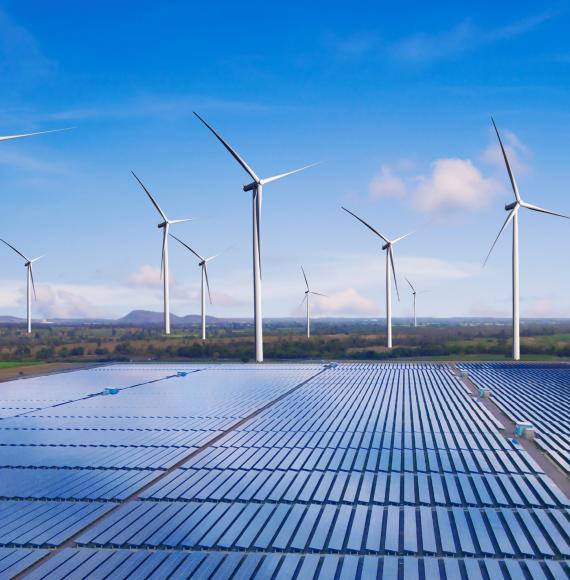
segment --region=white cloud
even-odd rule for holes
[[[480,264],[462,263],[455,263],[436,258],[419,256],[396,256],[396,264],[399,271],[416,281],[421,280],[431,281],[432,280],[456,280],[468,278],[479,272],[481,268]],[[399,280],[404,278],[399,275]]]
[[[500,130],[501,136],[506,150],[510,165],[516,177],[518,175],[528,173],[530,169],[529,165],[524,161],[530,157],[530,152],[528,148],[513,132],[506,130]],[[482,158],[484,162],[497,168],[502,172],[506,172],[503,156],[498,142],[496,139],[483,151]]]
[[[46,284],[37,287],[37,300],[39,311],[47,318],[93,318],[102,316],[101,310],[83,296],[73,292]]]
[[[450,158],[437,160],[432,163],[430,175],[418,177],[418,183],[412,195],[413,206],[421,212],[433,212],[443,209],[479,209],[485,207],[489,202],[492,196],[501,191],[502,187],[499,182],[492,178],[486,177],[474,165],[469,159]]]
[[[128,282],[135,287],[154,288],[162,287],[162,282],[160,269],[149,265],[142,265],[137,271],[129,274],[128,278]]]
[[[312,313],[316,316],[378,316],[379,311],[379,307],[375,302],[364,297],[354,288],[353,288],[330,294],[326,297],[313,298],[311,304]]]
[[[378,174],[374,176],[369,185],[369,191],[372,198],[374,199],[386,197],[403,197],[406,193],[406,183],[401,177],[394,173],[390,166],[386,165],[382,165]]]

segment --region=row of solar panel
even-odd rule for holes
[[[188,463],[186,467],[205,467],[209,468],[248,469],[304,470],[380,471],[503,473],[539,473],[544,472],[524,450],[515,448],[507,451],[477,450],[436,448],[430,449],[370,448],[280,448],[260,447],[241,448],[237,447],[212,447],[197,456]]]
[[[65,578],[84,578],[93,576],[118,580],[135,577],[140,580],[151,578],[184,578],[216,580],[282,579],[289,580],[327,580],[335,578],[339,580],[419,580],[423,578],[445,578],[449,580],[527,580],[566,580],[570,571],[566,563],[554,560],[518,560],[430,558],[405,557],[343,556],[332,555],[264,554],[185,552],[169,552],[118,550],[98,550],[83,548],[63,550],[47,563],[29,575],[30,580]]]
[[[570,502],[546,476],[521,476],[441,475],[353,472],[326,472],[322,473],[307,471],[281,473],[269,470],[255,472],[248,470],[196,470],[178,469],[169,474],[156,485],[145,491],[142,497],[153,499],[241,502],[246,501],[265,502],[376,504],[448,505],[477,506],[493,505],[500,506],[569,507]]]
[[[109,547],[130,547],[278,551],[349,552],[387,554],[489,555],[499,557],[570,557],[570,516],[561,510],[535,509],[454,508],[398,506],[351,506],[284,504],[228,504],[212,502],[159,502],[137,501],[125,505],[109,515],[78,538],[78,545]]]
[[[386,429],[369,431],[335,430],[331,431],[306,429],[288,430],[268,430],[252,429],[257,424],[252,424],[241,429],[234,430],[225,437],[219,445],[242,447],[285,447],[316,448],[338,447],[343,448],[368,448],[447,449],[512,449],[512,444],[499,435],[496,430],[478,432],[475,434],[463,432],[453,432],[391,431]]]
[[[208,430],[178,431],[125,431],[103,430],[37,430],[33,429],[5,430],[0,429],[0,446],[72,446],[141,447],[189,447],[200,446],[207,440],[219,435],[221,431]]]

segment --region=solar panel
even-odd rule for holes
[[[42,564],[29,575],[33,578],[75,576],[233,578],[267,577],[308,578],[410,578],[449,577],[466,578],[567,577],[570,552],[570,501],[525,450],[502,434],[496,419],[472,397],[446,364],[343,364],[327,368],[320,365],[120,365],[8,383],[0,423],[0,568],[22,571],[42,557]],[[117,395],[101,395],[105,386],[120,388]],[[72,548],[58,549],[76,533]],[[556,368],[548,381],[560,380],[561,369]]]

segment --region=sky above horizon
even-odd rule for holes
[[[569,3],[403,3],[354,2],[348,10],[323,3],[192,3],[179,1],[95,2],[0,0],[0,135],[73,126],[73,131],[0,143],[0,181],[4,203],[0,236],[31,256],[47,254],[34,268],[39,299],[34,308],[36,317],[117,317],[135,309],[161,310],[159,216],[129,172],[136,172],[171,218],[196,218],[191,222],[174,226],[171,231],[206,256],[226,250],[209,268],[214,303],[207,313],[223,317],[252,315],[251,195],[240,190],[248,176],[194,116],[195,109],[264,177],[321,160],[323,164],[265,187],[261,231],[264,316],[302,316],[303,264],[314,290],[329,295],[313,302],[314,315],[384,317],[384,256],[379,239],[340,208],[343,204],[389,237],[416,232],[394,247],[401,301],[394,300],[394,316],[410,316],[413,304],[404,276],[418,288],[418,316],[510,316],[510,229],[504,233],[485,269],[481,265],[506,215],[504,207],[513,197],[490,121],[494,117],[504,138],[522,195],[528,202],[570,215]],[[521,316],[570,316],[569,221],[527,211],[521,214]],[[200,272],[195,258],[171,241],[172,313],[198,313]],[[25,271],[21,260],[7,248],[1,251],[0,314],[25,315]]]

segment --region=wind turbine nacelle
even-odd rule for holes
[[[161,229],[165,227],[166,226],[166,222],[163,222],[157,225],[158,230],[159,229]]]
[[[505,205],[505,210],[508,211],[512,210],[513,209],[517,206],[518,202],[516,201]]]
[[[256,182],[252,182],[252,183],[243,186],[243,192],[252,191],[257,188],[257,184]]]
[[[385,250],[389,248],[390,244],[387,243],[382,246],[382,250]]]

